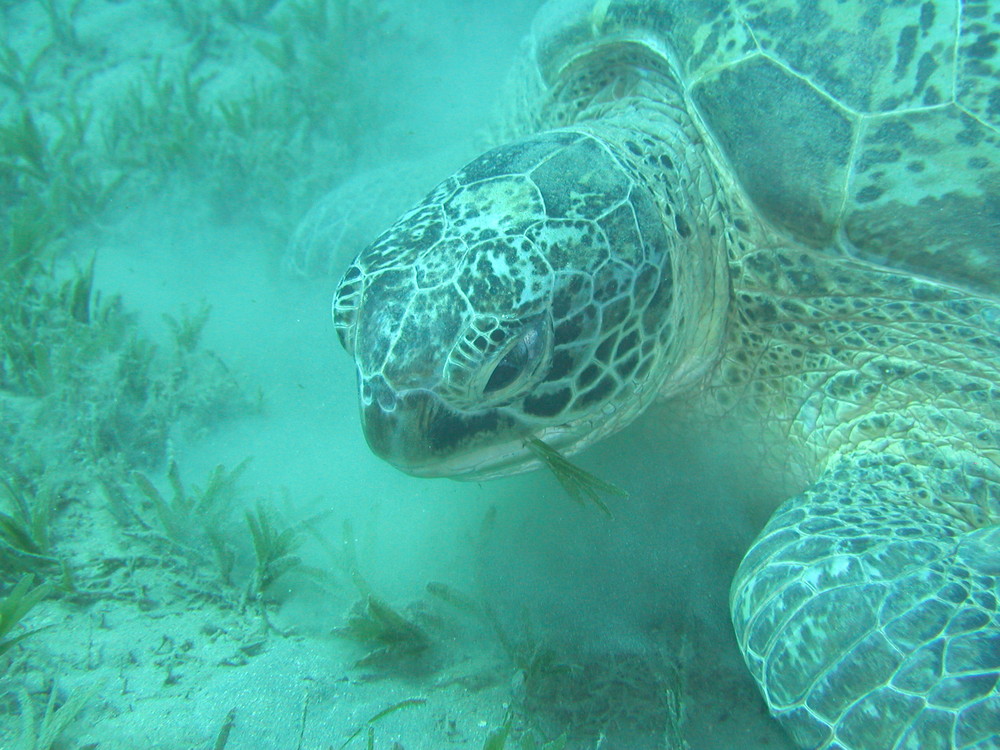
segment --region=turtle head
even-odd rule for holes
[[[364,434],[374,452],[402,470],[415,475],[475,479],[519,472],[537,465],[524,442],[534,436],[569,454],[628,423],[651,401],[665,378],[664,363],[670,362],[674,295],[670,237],[648,188],[636,182],[622,160],[594,136],[559,130],[489,151],[444,182],[358,256],[344,276],[333,302],[334,323],[342,344],[356,360]]]

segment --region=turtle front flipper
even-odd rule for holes
[[[915,461],[913,456],[939,452],[933,447],[914,447],[914,453],[853,451],[831,462],[819,480],[780,507],[744,558],[731,589],[731,610],[740,649],[772,712],[804,748],[1000,748],[1000,529],[995,518],[965,519],[966,513],[949,513],[941,500],[956,492],[956,481],[979,495],[974,466]]]

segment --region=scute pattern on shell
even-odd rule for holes
[[[333,186],[302,218],[289,240],[282,262],[283,271],[290,276],[305,279],[333,278],[342,273],[345,266],[389,225],[424,196],[429,189],[446,176],[467,157],[463,150],[448,149],[425,154],[416,159],[394,159],[388,163],[368,168],[360,167]]]
[[[533,49],[540,90],[550,87],[587,51],[597,33],[634,40],[653,53],[668,56],[686,74],[685,88],[700,111],[708,140],[713,142],[763,216],[783,230],[825,252],[857,259],[1000,296],[1000,207],[995,196],[1000,173],[1000,10],[988,0],[905,0],[897,2],[862,0],[607,0],[564,0],[546,6],[535,23]]]

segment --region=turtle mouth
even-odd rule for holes
[[[542,430],[539,435],[527,434],[523,437],[500,444],[494,444],[478,450],[452,456],[442,461],[420,465],[404,465],[388,461],[396,468],[410,475],[422,478],[436,478],[445,477],[460,481],[485,481],[535,470],[543,465],[536,455],[525,446],[530,438],[538,439],[560,452],[573,452],[573,442],[567,440],[564,447],[557,438],[565,433]],[[550,432],[556,439],[543,437],[544,432]]]
[[[433,392],[421,390],[400,394],[393,400],[390,408],[385,408],[376,400],[362,406],[362,424],[367,442],[374,453],[397,469],[416,477],[445,477],[468,481],[483,480],[525,472],[538,467],[539,462],[524,444],[529,438],[540,438],[560,450],[572,445],[570,435],[559,428],[534,429],[499,408],[475,412],[461,412],[449,407]]]
[[[530,468],[531,457],[525,448],[523,439],[502,445],[495,445],[484,449],[450,457],[444,460],[420,465],[405,465],[389,461],[394,467],[410,475],[423,478],[435,478],[446,477],[461,481],[474,481],[487,480],[520,473]]]

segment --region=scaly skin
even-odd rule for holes
[[[1000,730],[1000,611],[1000,465],[1000,307],[994,302],[924,281],[798,251],[771,248],[734,259],[734,318],[724,360],[704,396],[707,405],[783,438],[806,488],[779,508],[745,558],[732,585],[731,608],[740,648],[771,709],[803,747],[900,748],[997,747]]]

